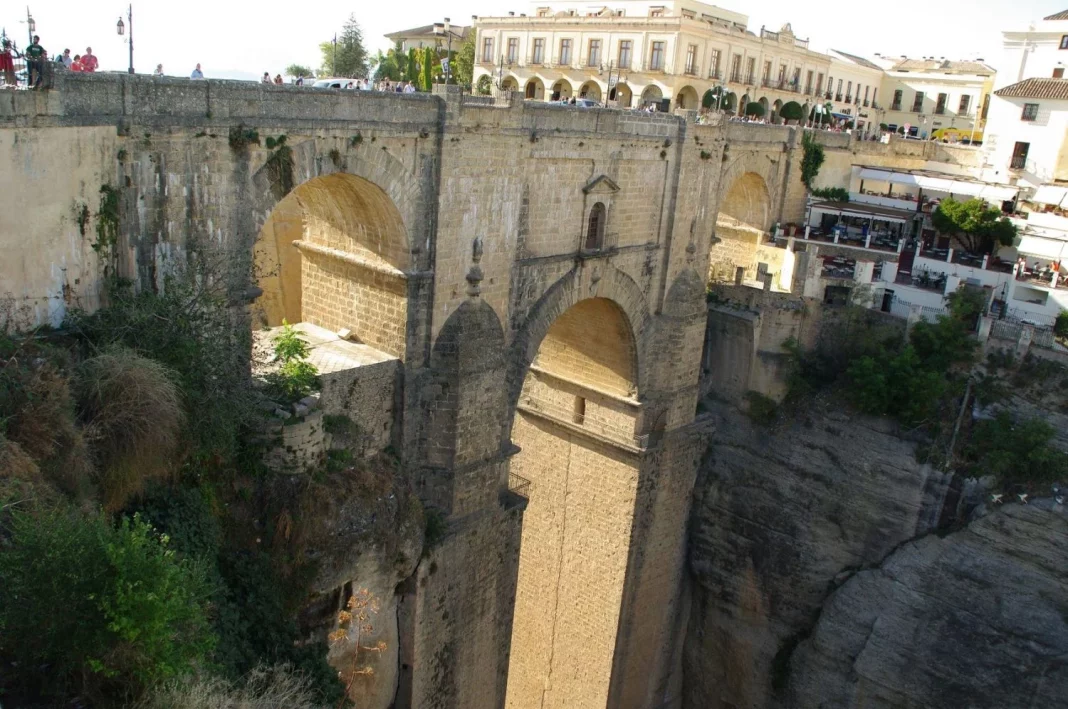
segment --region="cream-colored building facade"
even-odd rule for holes
[[[558,0],[549,4],[533,2],[530,13],[503,17],[479,17],[477,21],[475,84],[484,76],[500,89],[520,91],[529,99],[548,100],[577,96],[624,107],[634,107],[667,101],[669,108],[698,109],[707,92],[714,105],[739,111],[748,103],[762,103],[768,115],[790,101],[812,108],[825,87],[832,60],[827,55],[810,49],[807,40],[797,37],[788,24],[776,33],[762,27],[758,33],[748,30],[748,16],[690,0],[617,0],[610,5],[568,0]]]
[[[886,109],[881,122],[898,129],[907,125],[909,134],[923,139],[942,129],[954,129],[971,139],[973,131],[977,140],[982,140],[985,120],[984,111],[993,88],[996,71],[982,61],[957,61],[931,57],[917,59],[905,57],[887,57],[876,54],[872,61],[884,69],[880,103]]]

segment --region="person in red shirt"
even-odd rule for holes
[[[72,63],[70,69],[74,72],[81,72],[85,71],[84,66],[82,62],[81,55],[74,55]]]
[[[98,66],[98,60],[92,53],[91,47],[87,47],[86,54],[82,56],[81,61],[84,72],[95,72]]]

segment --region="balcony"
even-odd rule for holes
[[[893,103],[890,110],[893,111],[901,111],[902,107],[900,103]]]
[[[743,83],[740,73],[735,73],[733,71],[730,77],[730,81],[734,83]]]
[[[1025,169],[1027,157],[1025,156],[1013,156],[1010,161],[1010,169],[1017,170],[1021,170]]]
[[[940,106],[935,108],[934,114],[937,115],[944,115],[946,114],[946,110],[944,106]]]
[[[745,76],[745,83],[748,85],[755,85],[754,78],[755,80],[754,74],[751,72]]]
[[[869,107],[869,101],[865,99],[862,103],[863,107],[865,107],[865,108]]]
[[[805,95],[809,96],[813,95],[813,89],[811,85],[807,85],[805,88],[804,93]]]
[[[527,66],[539,66],[543,65],[544,58],[543,55],[534,55],[527,58]]]
[[[915,105],[911,108],[911,112],[916,113],[921,113],[922,111],[922,105]]]
[[[830,101],[828,100],[832,100],[833,96],[833,92],[829,91],[824,94],[824,99]]]
[[[697,76],[697,68],[694,66],[686,66],[684,70],[685,75],[693,76]]]
[[[722,80],[722,73],[717,69],[713,69],[710,73],[708,78],[714,81],[718,81]]]
[[[844,100],[845,103],[853,103],[853,97],[847,94]]]
[[[773,86],[774,82],[770,79],[766,77],[764,78],[763,78],[761,82],[761,86],[768,88],[774,87]]]

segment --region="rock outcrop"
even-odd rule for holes
[[[692,577],[692,609],[684,659],[684,706],[714,709],[720,707],[753,708],[774,706],[776,676],[782,673],[778,666],[798,639],[810,630],[835,580],[851,570],[879,563],[894,547],[931,529],[937,522],[947,487],[942,475],[915,461],[914,444],[901,438],[890,423],[874,419],[851,417],[841,412],[813,413],[799,421],[770,430],[754,425],[746,416],[725,405],[716,405],[717,433],[699,473],[691,522],[689,564]]]
[[[799,645],[789,664],[789,705],[799,707],[900,707],[998,709],[1068,707],[1068,519],[1064,505],[1044,499],[1027,505],[1008,505],[943,538],[933,534],[902,546],[877,568],[857,573],[829,598],[812,637]]]
[[[1068,563],[1065,506],[1049,501],[999,508],[944,538],[932,532],[957,514],[957,487],[949,477],[916,462],[915,445],[891,423],[836,411],[816,412],[770,429],[754,425],[746,416],[725,405],[712,405],[718,427],[698,477],[690,529],[691,612],[683,660],[683,707],[707,709],[790,709],[871,707],[1064,707],[1068,693]]]

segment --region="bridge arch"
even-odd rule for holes
[[[639,345],[644,318],[635,323],[629,312],[637,303],[615,298],[627,292],[621,281],[602,290],[605,273],[591,291],[589,279],[572,277],[565,287],[546,295],[527,332],[527,344],[533,353],[523,378],[509,437],[520,451],[510,460],[510,473],[531,482],[531,495],[524,515],[509,666],[506,705],[514,709],[607,705],[614,670],[635,515],[641,460],[634,434],[641,422]],[[595,614],[586,613],[584,598],[604,610]]]
[[[253,249],[254,271],[261,294],[252,305],[253,326],[275,327],[283,322],[308,323],[332,332],[349,329],[360,342],[402,359],[406,348],[407,278],[412,265],[408,231],[402,213],[391,197],[373,181],[350,173],[337,172],[312,178],[292,189],[268,211]]]

